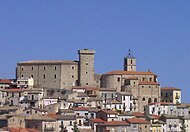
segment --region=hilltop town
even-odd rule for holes
[[[79,59],[77,60],[36,60],[20,62],[17,63],[16,72],[16,79],[0,79],[0,131],[7,132],[91,132],[186,132],[190,132],[190,104],[181,103],[181,89],[168,86],[163,88],[157,80],[157,75],[151,71],[137,71],[136,59],[129,50],[129,54],[123,58],[123,69],[119,70],[110,71],[106,73],[100,74],[95,73],[94,64],[95,50],[83,49],[78,51]]]

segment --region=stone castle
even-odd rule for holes
[[[52,60],[44,61],[46,60],[36,61],[31,61],[21,62],[17,64],[16,74],[17,78],[27,77],[31,77],[34,78],[35,82],[34,83],[35,87],[54,88],[69,88],[75,86],[92,86],[99,87],[100,85],[100,79],[98,75],[94,73],[94,57],[95,51],[93,50],[83,49],[85,50],[80,50],[78,51],[79,57],[79,61],[69,60]]]
[[[115,88],[119,92],[127,92],[133,94],[133,104],[131,104],[132,108],[131,110],[136,111],[140,111],[140,112],[144,111],[144,106],[149,103],[156,102],[160,102],[160,85],[157,81],[157,77],[154,73],[149,71],[143,72],[136,71],[136,58],[130,54],[130,50],[128,56],[124,58],[124,69],[117,71],[111,71],[102,75],[96,74],[94,71],[94,58],[95,50],[84,49],[78,51],[79,57],[78,61],[69,60],[65,60],[31,61],[21,62],[17,64],[17,78],[30,77],[34,78],[34,87],[55,88],[70,88],[76,86],[92,87],[107,88]]]

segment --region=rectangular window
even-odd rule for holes
[[[117,81],[120,82],[120,77],[119,78],[118,76]]]

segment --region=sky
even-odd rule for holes
[[[100,74],[115,70],[123,70],[123,59],[128,53],[128,49],[131,49],[131,53],[137,58],[137,71],[146,71],[149,69],[153,72],[158,75],[158,80],[162,88],[168,86],[182,89],[182,102],[190,102],[190,54],[190,0],[146,0],[142,1],[136,0],[31,0],[21,0],[17,1],[11,0],[0,0],[0,78],[15,78],[15,69],[18,62],[30,60],[78,60],[77,50],[86,48],[95,50],[95,71]]]

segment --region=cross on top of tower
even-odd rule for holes
[[[125,58],[136,58],[132,55],[131,54],[131,50],[129,48],[128,52],[128,56]]]

